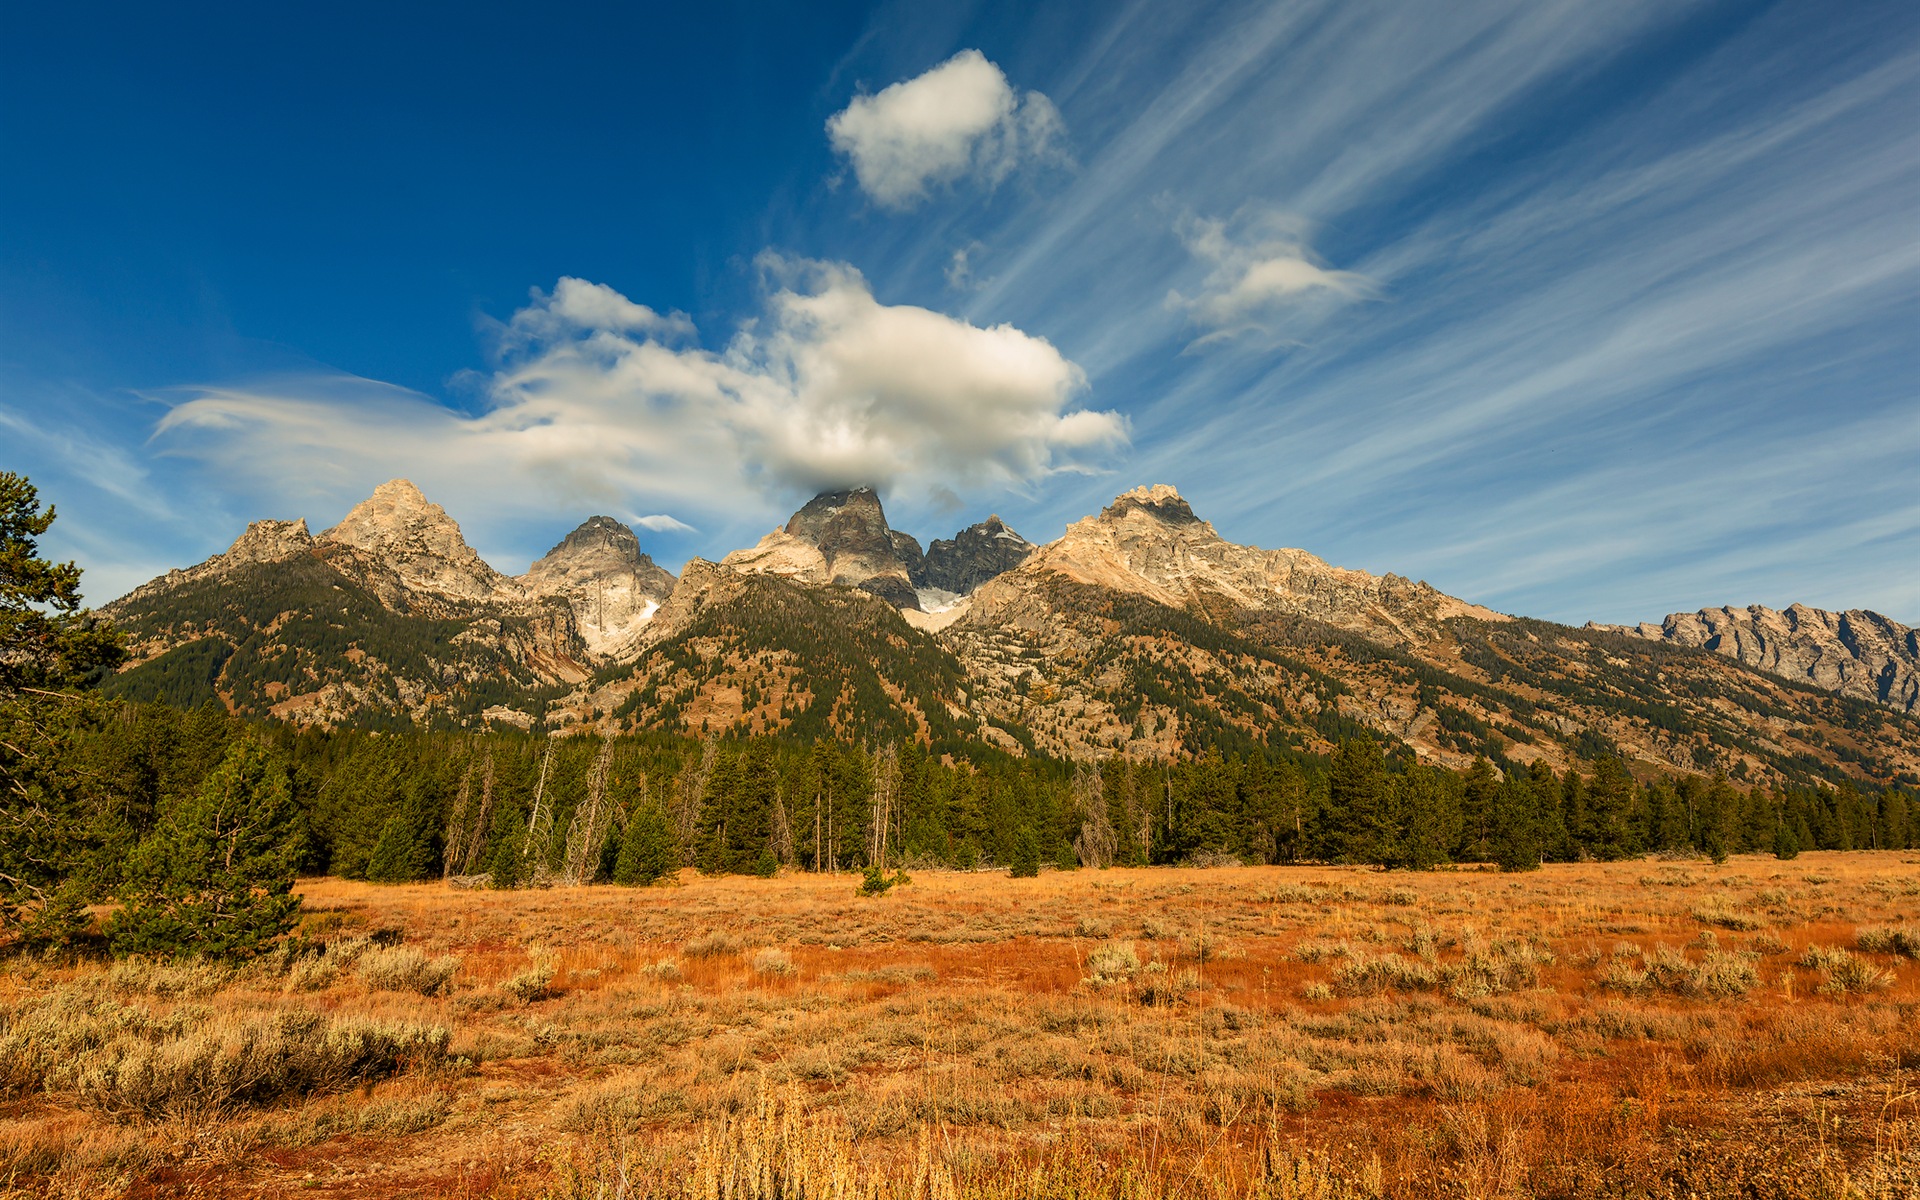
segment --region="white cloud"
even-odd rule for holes
[[[1314,261],[1304,239],[1304,222],[1273,212],[1245,209],[1231,221],[1185,216],[1175,228],[1190,253],[1211,267],[1199,291],[1190,298],[1175,289],[1168,294],[1168,305],[1186,311],[1193,323],[1210,330],[1195,346],[1250,334],[1277,336],[1300,320],[1373,293],[1374,283],[1363,274],[1326,268]]]
[[[833,148],[850,159],[860,187],[881,207],[905,210],[924,199],[930,187],[972,177],[996,185],[1023,162],[1057,158],[1065,127],[1053,103],[1037,90],[1018,94],[998,67],[976,50],[966,50],[919,76],[894,84],[871,96],[858,96],[826,122]]]
[[[632,524],[656,532],[696,533],[696,528],[666,514],[654,514],[632,518]]]
[[[237,486],[293,501],[303,494],[343,503],[387,476],[407,475],[455,512],[507,514],[559,498],[577,502],[651,504],[732,519],[762,513],[768,498],[846,486],[1021,487],[1060,471],[1081,470],[1127,441],[1123,417],[1073,407],[1085,389],[1084,374],[1047,341],[1005,324],[982,328],[920,307],[880,304],[859,272],[848,266],[764,255],[764,311],[718,352],[667,341],[693,332],[683,317],[662,318],[609,288],[565,278],[503,324],[495,372],[471,378],[484,394],[477,414],[463,414],[415,393],[364,380],[294,378],[241,387],[199,389],[162,419],[155,438],[164,449],[210,460]],[[638,522],[655,531],[692,528],[664,513]]]

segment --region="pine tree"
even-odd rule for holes
[[[1389,781],[1379,746],[1370,738],[1344,739],[1336,749],[1329,770],[1329,805],[1325,856],[1336,861],[1383,863],[1396,858],[1398,834],[1389,807]]]
[[[1797,858],[1801,850],[1800,841],[1784,821],[1777,828],[1773,845],[1773,853],[1777,859],[1786,860]]]
[[[613,872],[614,883],[628,886],[646,886],[671,872],[678,857],[670,822],[654,804],[643,801],[628,819]]]
[[[117,665],[125,656],[117,634],[80,609],[80,569],[72,563],[57,564],[39,555],[37,540],[56,519],[53,507],[40,508],[37,490],[21,475],[0,470],[0,933],[37,946],[71,943],[91,927],[85,904],[97,898],[102,874],[97,868],[121,823],[110,818],[115,798],[93,795],[68,760],[93,706],[74,695],[94,672]]]
[[[518,808],[509,806],[500,810],[496,816],[492,852],[489,861],[490,886],[500,889],[516,888],[525,881],[531,871],[525,844],[527,835],[526,820]]]
[[[1015,878],[1029,878],[1038,877],[1041,857],[1038,837],[1031,825],[1023,824],[1015,832],[1012,842],[1012,852],[1010,860],[1010,875]]]
[[[157,825],[133,852],[122,897],[125,905],[109,926],[110,942],[118,953],[192,954],[231,959],[251,957],[294,926],[300,899],[291,893],[295,867],[302,849],[287,771],[266,747],[251,738],[236,741],[197,791],[164,807]]]

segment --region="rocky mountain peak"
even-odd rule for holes
[[[961,531],[951,539],[935,539],[928,548],[921,586],[961,595],[970,593],[986,582],[1022,564],[1035,550],[1034,545],[1005,525],[999,516],[995,515]]]
[[[1761,606],[1711,608],[1668,615],[1663,622],[1624,626],[1589,623],[1589,627],[1627,634],[1649,640],[1709,650],[1773,675],[1910,712],[1920,712],[1920,632],[1871,610],[1828,611],[1795,602],[1782,611]]]
[[[847,585],[869,591],[901,609],[914,610],[920,605],[912,581],[912,561],[918,557],[918,543],[889,529],[878,494],[870,487],[820,493],[752,549],[736,551],[724,558],[722,565],[743,572],[780,574],[806,583]]]
[[[281,561],[309,551],[313,548],[314,540],[308,529],[305,518],[289,522],[269,519],[252,522],[223,556],[230,566],[244,562],[270,562]]]
[[[597,514],[579,525],[517,580],[528,596],[562,598],[572,609],[578,630],[590,653],[600,659],[617,655],[632,645],[674,588],[675,578],[642,551],[633,529],[613,518]]]
[[[409,480],[397,479],[379,486],[368,499],[355,506],[338,524],[322,533],[317,540],[356,548],[393,573],[404,587],[467,600],[491,599],[507,582],[465,542],[459,526],[440,505],[430,502]]]
[[[1156,485],[1125,492],[1099,514],[1070,524],[1062,537],[1032,552],[1020,566],[984,588],[969,620],[975,624],[1007,619],[1005,611],[1047,576],[1142,596],[1171,608],[1210,613],[1239,610],[1243,614],[1302,616],[1400,645],[1418,642],[1442,620],[1459,615],[1500,621],[1501,615],[1445,595],[1425,584],[1333,566],[1302,549],[1268,550],[1229,542],[1197,515],[1172,486]]]
[[[787,533],[812,543],[831,561],[841,554],[864,555],[888,555],[892,553],[893,543],[880,499],[872,488],[863,487],[851,490],[827,492],[817,495],[791,517],[784,528]]]
[[[1134,513],[1142,513],[1164,522],[1175,524],[1202,524],[1189,505],[1172,485],[1157,484],[1138,487],[1120,495],[1102,512],[1101,517],[1111,520],[1120,520]]]

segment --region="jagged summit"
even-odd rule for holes
[[[1300,549],[1269,550],[1227,542],[1169,485],[1161,484],[1125,492],[1099,513],[1071,524],[1061,538],[1037,549],[1020,565],[981,589],[970,623],[1003,619],[999,610],[1020,594],[1030,594],[1049,576],[1137,595],[1172,608],[1208,612],[1238,610],[1250,614],[1275,613],[1307,617],[1398,644],[1416,641],[1439,621],[1460,615],[1500,621],[1500,615],[1395,575],[1380,576],[1333,566]]]
[[[442,507],[429,501],[411,481],[396,479],[379,486],[368,499],[355,506],[338,524],[322,533],[317,540],[349,546],[367,554],[392,573],[406,590],[430,592],[463,600],[481,600],[495,598],[508,583],[465,542],[459,526]]]
[[[1102,517],[1117,519],[1136,511],[1144,512],[1161,520],[1177,523],[1198,523],[1199,519],[1190,506],[1172,485],[1156,484],[1135,488],[1118,496],[1102,513]]]
[[[903,555],[895,535],[886,522],[883,506],[875,489],[866,487],[819,493],[752,549],[735,551],[722,560],[722,565],[738,571],[784,575],[805,583],[850,586],[868,591],[907,611],[920,607],[912,579],[911,561],[918,557],[918,543],[906,537],[912,553]]]
[[[1668,615],[1663,622],[1624,626],[1589,623],[1590,628],[1622,633],[1653,641],[1705,649],[1782,678],[1809,683],[1831,691],[1910,712],[1920,711],[1920,632],[1869,609],[1834,612],[1796,603],[1781,611],[1762,606],[1712,608]]]
[[[599,659],[615,656],[629,648],[675,587],[675,578],[644,553],[632,528],[613,518],[597,514],[573,530],[516,581],[530,595],[560,597],[568,602],[589,652]]]
[[[936,539],[929,545],[919,586],[960,596],[970,593],[986,582],[1020,565],[1035,551],[1034,545],[1005,525],[998,515],[960,531],[953,539]]]

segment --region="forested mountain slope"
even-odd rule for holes
[[[120,694],[190,705],[213,696],[235,711],[316,725],[402,721],[466,729],[506,723],[529,728],[914,741],[943,753],[1151,760],[1206,752],[1323,758],[1343,739],[1364,734],[1396,756],[1462,769],[1482,755],[1505,771],[1537,764],[1560,771],[1616,755],[1645,774],[1680,771],[1752,782],[1920,783],[1920,723],[1904,712],[1764,672],[1718,647],[1597,627],[1579,629],[1500,614],[1408,579],[1335,567],[1301,550],[1266,550],[1227,542],[1170,487],[1137,488],[1037,549],[993,519],[921,553],[917,541],[890,527],[871,489],[822,494],[754,548],[713,563],[693,559],[678,580],[651,564],[624,525],[595,517],[518,580],[497,574],[468,549],[449,516],[397,481],[317,539],[300,523],[258,522],[228,554],[146,585],[106,611],[133,635],[137,662],[109,685]]]

